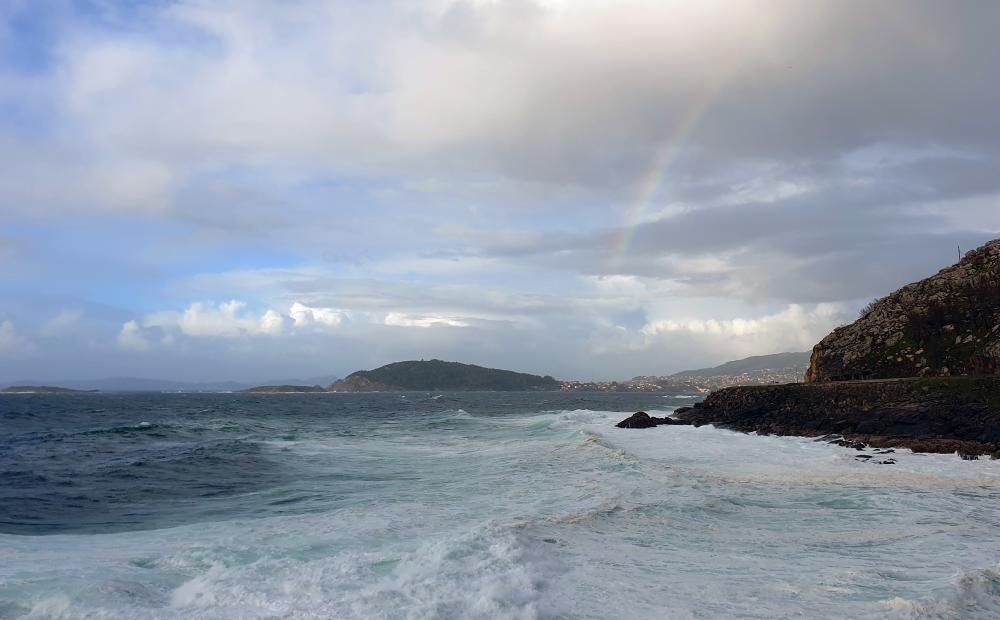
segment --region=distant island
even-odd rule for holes
[[[316,393],[329,391],[328,389],[318,385],[268,385],[264,386],[257,386],[242,390],[243,393]]]
[[[305,386],[328,385],[338,379],[334,374],[321,376],[292,378],[288,377],[277,378],[271,377],[252,382],[223,381],[195,382],[135,377],[113,377],[94,379],[71,379],[49,380],[67,389],[86,392],[124,393],[132,392],[169,393],[177,392],[192,393],[220,393],[237,392],[257,387],[274,386]],[[32,387],[48,381],[24,377],[4,380],[16,387]]]
[[[16,385],[0,389],[0,393],[37,394],[51,394],[74,393],[93,393],[98,390],[79,390],[53,386],[39,385]]]
[[[347,392],[400,391],[406,390],[429,391],[553,391],[561,389],[561,383],[550,376],[542,376],[435,359],[426,361],[407,361],[392,363],[373,370],[357,371],[342,379],[335,382],[328,388],[332,391]]]
[[[696,425],[710,424],[735,430],[768,434],[814,436],[835,435],[857,446],[904,447],[927,452],[957,452],[970,459],[986,453],[1000,459],[1000,239],[966,254],[958,263],[871,303],[854,323],[837,328],[814,347],[804,382],[777,386],[732,387],[715,392],[693,407],[679,409],[675,415]]]

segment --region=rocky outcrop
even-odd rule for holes
[[[1000,378],[984,377],[953,377],[949,378],[917,378],[876,381],[859,381],[736,387],[716,391],[694,407],[678,409],[674,416],[697,426],[707,424],[738,431],[782,435],[841,437],[850,446],[904,447],[923,452],[961,453],[965,455],[1000,454]]]
[[[885,378],[972,375],[1000,375],[1000,240],[995,240],[967,254],[957,263],[924,280],[909,285],[871,304],[854,323],[838,328],[814,347],[805,381],[819,382]]]
[[[668,417],[659,417],[649,416],[645,411],[639,411],[615,425],[619,428],[649,428],[661,425],[690,425],[691,422],[675,419]]]

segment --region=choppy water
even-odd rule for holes
[[[710,428],[615,429],[612,424],[636,409],[664,412],[691,401],[651,394],[407,394],[363,395],[4,395],[0,402],[0,618],[998,618],[1000,609],[1000,461],[963,462],[954,456],[895,454],[896,465],[859,462],[854,451],[803,439],[746,436]]]

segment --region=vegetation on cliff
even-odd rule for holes
[[[358,371],[332,384],[329,389],[336,391],[378,391],[411,390],[469,391],[478,390],[490,391],[555,390],[560,388],[560,383],[550,376],[541,376],[440,360],[396,362],[373,370]]]
[[[814,347],[805,381],[813,382],[910,377],[1000,374],[1000,240],[995,240],[967,254],[957,263],[924,280],[906,286],[866,307],[854,323],[838,328]]]

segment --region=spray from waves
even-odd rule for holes
[[[448,410],[435,414],[433,418],[426,423],[427,426],[432,427],[444,424],[446,425],[464,421],[476,421],[477,417],[463,409],[459,408],[460,409]]]
[[[298,559],[284,555],[259,557],[241,564],[216,561],[166,594],[165,606],[155,610],[110,606],[95,600],[41,600],[31,612],[42,618],[57,610],[57,617],[103,617],[113,619],[139,617],[182,618],[213,616],[223,609],[253,611],[253,617],[322,618],[467,618],[532,620],[559,614],[558,602],[545,599],[549,584],[567,569],[549,555],[548,545],[534,539],[522,528],[486,522],[458,536],[428,540],[411,549],[389,549],[345,552],[314,559]],[[121,604],[128,600],[127,593],[117,592]]]
[[[902,597],[895,597],[881,601],[882,608],[893,617],[934,620],[953,620],[957,619],[992,620],[1000,616],[1000,566],[993,568],[960,572],[955,578],[949,590],[939,596],[920,599],[909,599]]]
[[[0,617],[71,618],[476,618],[740,617],[977,618],[995,611],[994,565],[997,491],[988,481],[999,476],[995,464],[899,453],[899,465],[883,467],[856,462],[846,449],[794,438],[752,437],[706,427],[665,427],[640,431],[613,428],[630,411],[680,403],[649,396],[449,394],[441,401],[414,398],[402,406],[395,395],[350,396],[317,403],[310,399],[254,403],[231,419],[241,428],[187,444],[245,453],[231,468],[198,466],[212,451],[174,448],[159,440],[143,444],[149,434],[93,436],[93,444],[115,447],[109,462],[145,461],[137,470],[153,471],[162,462],[159,482],[175,481],[177,488],[202,489],[229,469],[243,479],[284,472],[271,486],[234,495],[194,496],[128,499],[129,520],[140,502],[151,510],[141,532],[112,527],[85,532],[62,527],[49,536],[0,535]],[[115,415],[80,419],[79,429],[135,426],[141,420],[168,425],[189,416],[143,416],[132,407]],[[155,522],[176,504],[205,509],[164,522]],[[189,423],[202,426],[221,415],[214,411]],[[65,450],[79,478],[82,461]],[[223,441],[248,441],[260,447],[233,445]],[[34,486],[52,491],[51,480]]]

